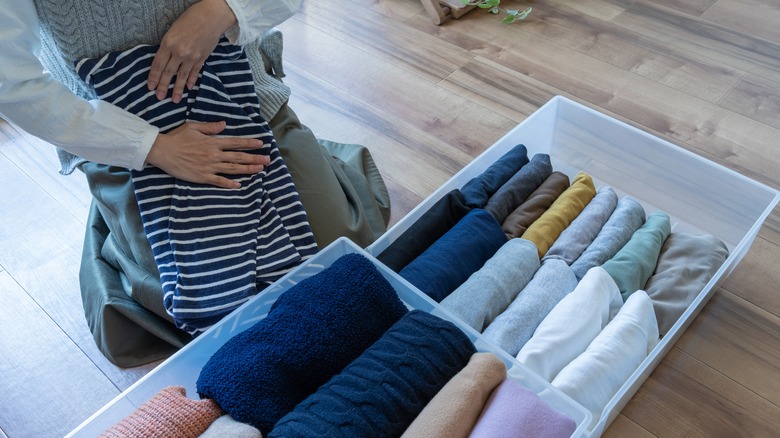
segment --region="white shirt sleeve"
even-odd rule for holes
[[[249,0],[225,0],[236,16],[237,24],[230,28],[225,34],[231,43],[235,44],[244,45],[260,39],[267,30],[281,23],[296,13],[303,0],[269,0],[265,1]]]
[[[39,20],[32,0],[0,0],[0,115],[29,133],[87,160],[136,169],[141,169],[159,130],[136,116],[106,102],[95,100],[88,101],[79,97],[45,71],[37,56],[40,52]]]

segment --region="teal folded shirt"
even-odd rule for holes
[[[613,279],[618,286],[624,302],[634,292],[643,288],[655,269],[662,246],[671,232],[671,224],[669,216],[662,212],[654,212],[648,216],[643,226],[634,232],[629,240],[611,259],[604,263],[602,267]]]

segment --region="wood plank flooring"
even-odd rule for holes
[[[292,88],[291,108],[322,138],[368,145],[387,181],[393,203],[392,222],[396,222],[447,179],[554,95],[568,96],[780,190],[780,8],[775,0],[502,0],[506,7],[534,7],[526,22],[503,26],[498,17],[479,9],[435,27],[418,0],[319,0],[307,2],[298,14],[280,26],[285,35],[285,80]],[[0,420],[0,438],[62,436],[158,364],[124,370],[111,365],[97,350],[84,320],[78,285],[78,267],[90,195],[82,175],[59,176],[52,147],[0,121]],[[606,437],[773,437],[780,427],[780,208],[769,217],[742,263],[733,272],[606,432]]]

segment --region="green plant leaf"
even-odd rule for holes
[[[518,14],[516,17],[518,20],[522,20],[526,18],[532,11],[532,7],[528,7],[528,8]]]

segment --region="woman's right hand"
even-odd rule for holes
[[[224,188],[240,188],[240,183],[220,175],[224,174],[233,175],[259,173],[270,161],[269,157],[265,155],[247,153],[239,150],[261,149],[263,145],[262,140],[234,137],[214,137],[225,129],[225,122],[200,123],[188,122],[165,134],[158,134],[147,157],[146,162],[160,168],[171,176],[194,183],[208,184]]]

